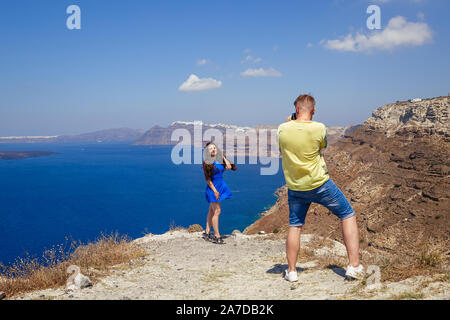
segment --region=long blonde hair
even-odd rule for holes
[[[204,173],[206,179],[208,179],[212,176],[213,176],[215,165],[215,163],[214,162],[210,163],[206,163],[204,160],[202,165]],[[237,169],[235,164],[231,164],[231,170],[236,171]],[[210,145],[212,144],[215,145],[214,143],[210,141],[205,145],[205,149]],[[225,156],[222,155],[221,163],[224,164],[225,162]],[[216,149],[219,150],[217,147],[216,145]]]

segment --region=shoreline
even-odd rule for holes
[[[263,231],[266,233],[268,232],[263,229],[265,228],[259,228],[262,230],[256,230],[260,225],[262,219],[273,214],[282,204],[280,201],[281,196],[282,197],[283,193],[287,192],[286,184],[283,185],[275,190],[274,195],[276,196],[276,200],[274,204],[268,209],[267,210],[260,213],[259,212],[259,217],[252,223],[250,225],[246,226],[243,232],[245,234],[254,234],[258,232]]]

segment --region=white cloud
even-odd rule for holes
[[[324,45],[327,49],[341,51],[364,52],[370,52],[376,50],[392,50],[398,47],[405,46],[420,46],[432,40],[432,30],[425,22],[408,22],[403,16],[398,16],[391,19],[385,29],[381,31],[375,31],[368,35],[358,33],[354,36],[349,34],[339,40],[328,40],[324,42]]]
[[[252,60],[254,58],[250,55],[248,55],[240,62],[244,63]]]
[[[204,65],[208,63],[208,60],[206,59],[201,59],[197,61],[197,65]]]
[[[212,78],[200,78],[195,75],[196,74],[191,74],[187,80],[180,86],[178,90],[181,91],[189,92],[194,91],[201,91],[205,90],[218,88],[222,86],[222,82],[214,79]]]
[[[282,73],[278,71],[273,68],[265,69],[261,68],[257,69],[254,69],[250,68],[243,72],[241,72],[241,76],[246,77],[282,77]]]
[[[250,62],[257,63],[262,61],[262,58],[258,57],[256,57],[256,58],[250,55],[248,55],[240,62],[243,64],[247,62]]]
[[[313,47],[313,44],[312,43],[308,43],[307,46],[307,48],[309,48]]]

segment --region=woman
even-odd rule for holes
[[[210,142],[206,144],[205,151],[205,158],[208,158],[212,161],[203,161],[203,170],[207,184],[205,192],[206,199],[210,204],[205,231],[203,235],[205,240],[211,240],[215,243],[219,244],[223,244],[224,242],[219,232],[219,216],[221,212],[220,204],[223,200],[231,198],[232,196],[229,188],[223,179],[223,172],[226,170],[236,170],[236,166],[223,156],[219,149],[218,149],[214,143]],[[214,239],[210,234],[211,225],[214,230]],[[220,162],[215,159],[222,158]]]

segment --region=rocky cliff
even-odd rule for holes
[[[448,105],[449,105],[448,96],[445,96],[436,98],[399,102],[384,106],[374,111],[371,117],[366,120],[364,124],[367,130],[370,130],[383,133],[388,137],[395,135],[404,135],[409,133],[413,133],[413,137],[420,135],[430,135],[435,134],[448,137],[449,132]]]
[[[390,104],[377,109],[362,125],[329,147],[324,155],[332,178],[347,196],[358,215],[358,221],[361,233],[361,243],[363,248],[372,247],[387,253],[412,257],[417,256],[419,249],[426,245],[439,247],[448,264],[450,224],[449,209],[450,186],[449,181],[450,163],[449,132],[448,127],[449,97],[439,97],[416,102],[407,101]],[[279,201],[259,220],[245,231],[250,234],[263,230],[268,233],[277,230],[285,231],[288,223],[288,210],[286,186],[278,191]],[[308,213],[307,224],[304,228],[304,232],[330,236],[341,241],[340,227],[337,219],[327,210],[320,206],[313,205]]]

